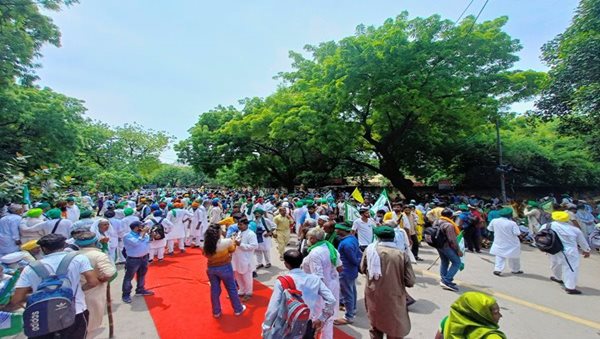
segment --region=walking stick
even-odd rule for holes
[[[107,310],[109,325],[109,338],[113,338],[114,336],[114,327],[112,311],[111,299],[110,282],[107,285],[107,297],[106,295],[107,301]]]
[[[439,255],[435,261],[434,259],[434,262],[426,269],[429,270],[437,263],[437,262],[440,258],[440,257]]]

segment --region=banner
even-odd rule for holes
[[[357,201],[362,204],[363,202],[364,204],[364,200],[361,193],[358,189],[357,187],[356,187],[352,194],[352,197]]]

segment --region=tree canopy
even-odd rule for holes
[[[199,153],[214,160],[204,165],[212,169],[230,165],[235,161],[250,164],[273,183],[289,187],[310,178],[302,174],[309,170],[313,177],[322,173],[325,177],[343,163],[383,175],[406,195],[412,195],[412,183],[406,176],[428,177],[442,166],[450,166],[463,141],[507,105],[530,97],[538,92],[545,78],[542,72],[513,70],[521,44],[502,30],[507,20],[503,17],[478,24],[472,16],[457,25],[436,15],[426,18],[409,19],[406,12],[393,19],[389,19],[380,27],[358,26],[355,36],[305,47],[310,57],[291,51],[293,71],[279,74],[282,84],[275,93],[263,100],[258,99],[246,100],[243,110],[226,116],[221,127],[210,130],[210,144],[199,137],[207,132],[202,114],[199,122],[191,131],[191,138],[183,142],[178,149],[182,158],[199,168]],[[212,110],[210,117],[214,119],[217,112]]]
[[[600,120],[600,0],[582,0],[577,10],[572,23],[564,33],[560,34],[542,47],[542,58],[550,68],[548,85],[537,102],[538,109],[537,114],[547,119],[559,118],[562,123],[562,132],[586,137],[590,147],[595,151],[596,159],[600,159],[600,133],[598,127]]]

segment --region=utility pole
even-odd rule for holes
[[[495,123],[496,131],[498,156],[499,162],[498,167],[500,174],[500,186],[502,199],[503,203],[507,202],[505,182],[505,171],[503,163],[503,154],[500,136],[499,119],[499,115],[497,115]]]

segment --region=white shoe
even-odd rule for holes
[[[242,311],[234,313],[235,316],[239,316],[243,314],[247,308],[246,305],[242,305],[243,309],[242,307]]]

